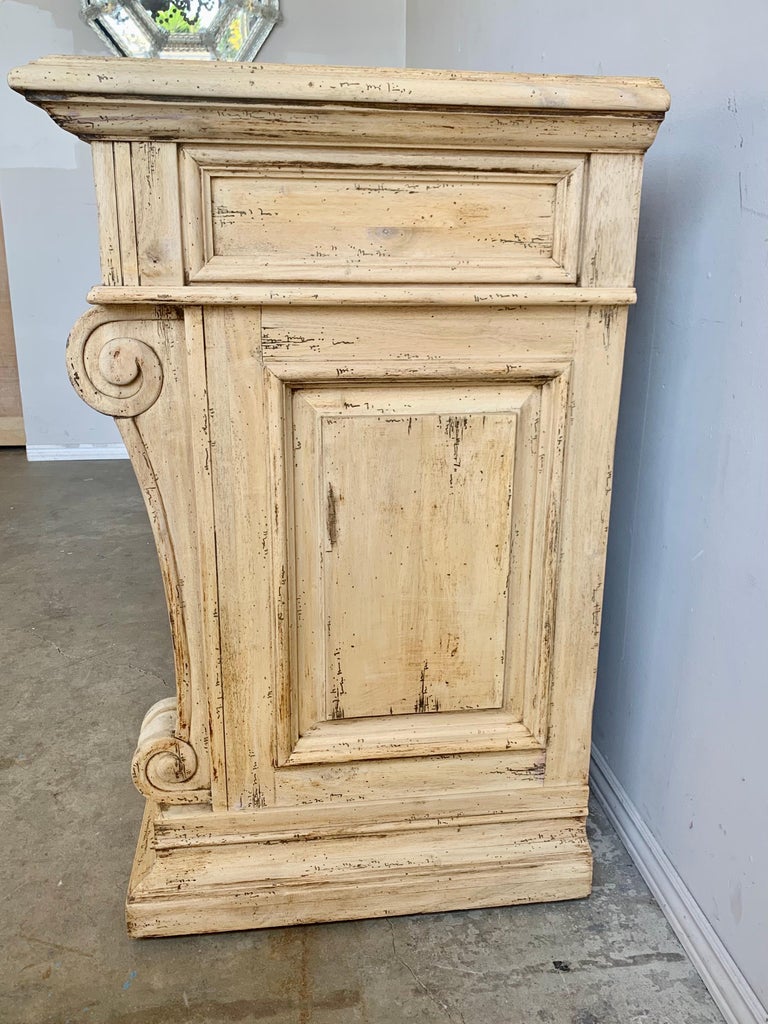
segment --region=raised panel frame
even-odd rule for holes
[[[310,149],[297,157],[295,149],[266,145],[258,147],[181,146],[179,150],[182,214],[186,278],[192,284],[263,281],[368,283],[405,281],[431,284],[454,281],[485,283],[577,283],[587,159],[585,155],[513,154],[500,152],[448,153],[438,150]],[[500,200],[518,188],[521,224],[530,222],[522,213],[526,201],[522,189],[546,186],[552,189],[551,242],[541,253],[534,250],[544,243],[535,236],[482,237],[484,251],[495,244],[498,250],[492,257],[475,253],[468,259],[448,252],[418,259],[407,253],[399,260],[370,250],[362,245],[385,246],[390,228],[371,228],[355,252],[334,256],[333,247],[300,257],[272,253],[260,259],[248,254],[219,254],[216,250],[216,220],[213,184],[218,179],[253,179],[254,187],[271,188],[263,202],[273,201],[288,181],[313,182],[331,189],[346,181],[357,190],[368,181],[368,193],[400,192],[406,196],[416,189],[445,188],[484,189],[490,210],[496,189]],[[227,211],[227,216],[239,219],[259,216],[264,225],[276,212],[259,207],[256,195],[250,206]],[[463,222],[471,224],[477,213],[469,208]],[[459,212],[454,226],[458,230],[463,217]],[[360,207],[360,195],[355,196],[355,206]]]
[[[275,720],[275,768],[303,765],[334,764],[382,758],[521,751],[542,752],[546,743],[558,551],[557,545],[563,464],[566,442],[570,360],[556,359],[506,363],[495,360],[476,360],[462,365],[436,360],[398,359],[383,361],[283,359],[263,362],[274,511],[272,540],[276,569],[275,581],[278,663],[276,706],[282,710]],[[540,415],[539,473],[546,486],[537,490],[530,551],[514,568],[522,580],[531,573],[532,559],[539,559],[541,570],[538,582],[525,583],[524,590],[531,595],[527,617],[518,619],[516,657],[507,668],[524,681],[510,691],[504,707],[498,710],[451,712],[449,723],[443,715],[405,715],[395,722],[389,717],[319,722],[302,732],[299,694],[295,670],[298,660],[295,620],[298,595],[295,577],[295,523],[277,510],[291,510],[294,505],[291,468],[293,445],[291,408],[293,392],[304,387],[337,386],[340,378],[349,383],[396,386],[416,380],[455,384],[457,378],[467,386],[488,384],[536,384],[547,397]]]

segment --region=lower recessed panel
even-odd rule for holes
[[[297,739],[318,752],[318,729],[333,722],[358,721],[345,747],[363,757],[386,748],[387,719],[402,751],[409,732],[417,746],[420,736],[430,752],[440,752],[440,729],[446,730],[446,750],[456,750],[450,713],[488,715],[487,726],[476,726],[496,742],[520,744],[526,666],[531,660],[528,637],[530,602],[530,565],[536,532],[545,532],[549,434],[541,419],[553,416],[548,382],[449,385],[439,383],[286,388],[292,455],[290,486],[292,569],[292,686],[298,717]]]

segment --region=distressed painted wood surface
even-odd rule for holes
[[[78,96],[94,95],[119,102],[132,95],[193,99],[202,95],[216,100],[291,101],[358,103],[371,99],[387,105],[427,105],[489,106],[505,109],[536,109],[615,110],[662,113],[669,108],[669,97],[659,78],[569,76],[404,69],[343,68],[249,63],[215,64],[205,61],[170,62],[164,59],[116,62],[113,58],[44,57],[10,73],[10,84],[36,95],[47,92],[71,92]]]
[[[241,148],[227,152],[185,149],[184,201],[186,209],[188,264],[194,281],[386,280],[431,281],[575,281],[584,168],[584,159],[504,158],[481,153],[470,159],[416,151],[393,167],[383,166],[366,151],[321,151],[297,164],[294,154]]]
[[[85,401],[118,421],[144,494],[163,571],[176,659],[177,693],[151,707],[140,730],[132,777],[148,802],[126,906],[132,935],[167,935],[578,897],[590,892],[591,856],[585,833],[590,733],[622,352],[632,285],[642,160],[669,102],[658,81],[348,69],[50,58],[11,73],[11,83],[68,129],[93,142],[103,280],[88,296],[97,306],[74,327],[68,350],[70,377]]]

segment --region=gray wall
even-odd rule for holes
[[[121,440],[113,422],[86,407],[71,390],[64,368],[64,341],[74,321],[87,308],[86,293],[99,280],[97,224],[89,147],[54,126],[47,116],[5,87],[5,76],[10,68],[47,54],[103,54],[107,52],[93,32],[79,20],[79,0],[0,0],[0,201],[2,205],[26,434],[30,446],[111,445]],[[263,47],[258,59],[273,62],[356,64],[402,66],[405,60],[405,0],[392,0],[386,4],[365,0],[282,0],[283,19]]]
[[[768,34],[768,6],[761,0],[731,5],[717,1],[595,0],[587,6],[561,0],[538,4],[491,0],[408,0],[407,55],[408,65],[591,74],[659,75],[672,93],[672,111],[647,159],[638,258],[639,304],[631,313],[620,417],[594,741],[756,992],[768,1005],[768,799],[765,792],[768,704],[768,492],[768,104],[765,45]]]

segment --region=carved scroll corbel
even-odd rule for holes
[[[73,328],[67,346],[67,367],[71,382],[86,403],[98,411],[110,416],[132,418],[148,410],[159,397],[163,384],[163,367],[157,352],[145,339],[120,332],[141,325],[136,322],[125,322],[113,317],[105,321],[104,311],[96,309],[84,315]]]
[[[144,719],[132,767],[133,780],[140,792],[156,803],[195,803],[211,801],[210,768],[206,742],[207,708],[192,692],[196,681],[205,679],[198,637],[202,632],[198,616],[203,603],[198,593],[196,523],[188,514],[195,490],[191,459],[187,457],[185,403],[188,392],[185,357],[185,323],[183,313],[171,306],[114,306],[94,308],[78,320],[70,335],[67,347],[67,368],[73,386],[90,407],[116,419],[144,497],[157,547],[173,637],[177,696],[155,703]],[[195,693],[206,695],[199,681]]]
[[[152,706],[143,721],[136,750],[132,762],[132,776],[134,783],[141,793],[153,801],[163,803],[186,803],[210,800],[210,791],[189,789],[199,766],[193,746],[176,736],[177,711],[175,698],[166,698]]]

